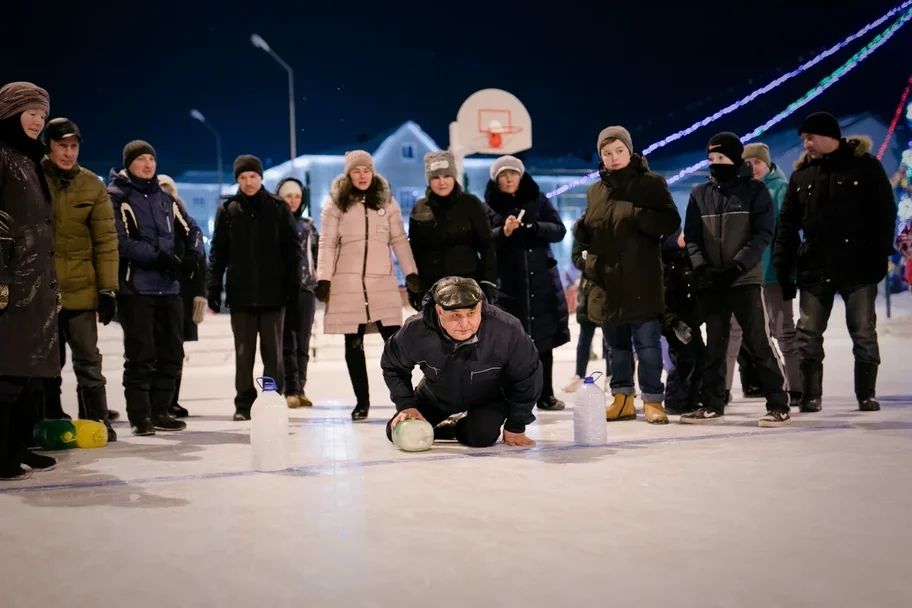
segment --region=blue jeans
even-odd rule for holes
[[[580,330],[577,346],[576,355],[576,365],[575,374],[581,378],[586,376],[592,344],[597,326],[595,323],[587,322],[579,322]],[[604,330],[603,333],[603,352],[607,355],[608,349]]]
[[[660,320],[650,320],[645,322],[604,327],[603,329],[609,348],[609,361],[611,373],[611,389],[612,395],[620,394],[631,395],[635,393],[633,378],[634,369],[633,348],[635,347],[638,360],[637,374],[643,402],[657,403],[663,401],[665,389],[662,380],[663,362],[660,341],[662,327]]]

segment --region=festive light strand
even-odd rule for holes
[[[901,27],[912,18],[912,8],[903,14],[899,19],[878,35],[862,49],[835,71],[823,79],[810,91],[764,123],[740,138],[743,143],[754,139],[798,110],[820,95],[868,57],[877,49],[889,40],[896,32]],[[703,160],[698,163],[684,169],[668,179],[668,183],[672,184],[708,165],[708,160]]]
[[[882,159],[892,138],[904,108],[907,99],[912,88],[912,77],[911,75],[902,94],[892,120],[888,128],[884,139],[879,148],[877,155],[878,161]]]
[[[789,72],[782,75],[766,85],[724,108],[684,129],[670,135],[643,150],[643,155],[647,155],[656,150],[682,138],[732,112],[746,105],[759,97],[772,90],[844,48],[852,42],[863,36],[912,4],[912,0],[909,0],[896,7],[876,20],[863,27],[857,32]]]
[[[877,19],[809,61],[792,70],[751,93],[740,100],[731,104],[687,128],[672,134],[648,146],[643,151],[644,156],[695,131],[744,106],[796,76],[812,67],[824,59],[839,51],[852,42],[863,36],[912,4],[912,0],[906,0]],[[594,180],[598,177],[598,172],[594,171],[582,177],[565,184],[546,194],[549,199]]]

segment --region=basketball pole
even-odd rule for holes
[[[459,137],[458,122],[452,121],[449,125],[449,150],[454,157],[457,181],[461,187],[464,183],[463,168],[464,148],[459,141]]]

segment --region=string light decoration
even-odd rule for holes
[[[912,0],[906,0],[877,19],[809,61],[788,72],[739,100],[688,127],[670,135],[648,146],[643,151],[644,156],[685,136],[752,102],[764,94],[776,88],[790,79],[807,70],[882,24],[890,18],[912,5]],[[593,171],[554,190],[547,193],[546,197],[550,199],[577,187],[588,183],[598,178],[598,171]],[[705,166],[706,162],[700,165]]]
[[[893,36],[897,30],[912,18],[912,9],[906,11],[903,15],[835,71],[823,79],[810,91],[764,123],[740,138],[743,143],[754,139],[798,110],[820,95],[863,61]],[[686,168],[669,178],[667,183],[672,184],[708,165],[709,161],[704,159],[698,163]]]
[[[896,109],[893,117],[883,141],[880,146],[877,155],[878,160],[882,160],[885,153],[892,138],[903,110],[911,88],[912,88],[912,77],[911,75],[901,96],[900,101]],[[907,115],[907,119],[912,120],[912,116]],[[909,105],[910,111],[912,111],[912,104]]]

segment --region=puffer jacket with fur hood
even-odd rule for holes
[[[392,196],[388,182],[376,173],[367,196],[351,187],[350,179],[344,175],[335,179],[331,187],[330,194],[323,202],[317,271],[317,281],[330,281],[330,294],[324,318],[324,334],[356,333],[359,325],[379,321],[386,327],[401,326],[403,304],[397,283],[391,249],[394,251],[404,276],[418,273],[405,231],[399,203]],[[348,192],[349,201],[340,200]]]
[[[846,284],[869,284],[881,281],[887,270],[887,258],[892,252],[897,209],[890,182],[880,162],[870,154],[871,140],[863,136],[851,136],[841,141],[838,150],[817,159],[804,154],[799,158],[792,173],[780,215],[772,260],[778,269],[791,271],[797,263],[798,285],[808,285],[834,279]]]

